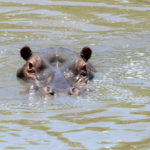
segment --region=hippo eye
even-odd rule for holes
[[[86,76],[87,75],[87,71],[86,66],[84,66],[80,75],[82,76]]]
[[[29,64],[28,72],[31,73],[35,73],[35,71],[33,67],[33,65],[34,64],[30,63]]]
[[[87,73],[87,70],[85,65],[83,69],[84,71],[85,72]]]
[[[33,65],[32,63],[29,63],[29,69],[32,69]]]

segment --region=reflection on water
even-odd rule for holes
[[[149,0],[111,0],[107,1],[101,0],[87,0],[83,1],[79,0],[62,1],[42,0],[37,1],[1,0],[0,5],[0,84],[0,141],[1,149],[39,150],[60,149],[122,149],[126,150],[139,149],[150,149],[150,132],[149,128],[150,124],[150,75],[150,67],[148,63],[150,59],[149,47],[150,43],[150,4]],[[44,48],[51,46],[59,46],[66,47],[78,52],[83,46],[88,45],[93,49],[93,53],[92,62],[97,70],[96,79],[87,85],[94,91],[85,96],[75,97],[61,97],[53,99],[46,98],[38,99],[26,93],[27,85],[23,82],[16,79],[16,71],[24,62],[20,59],[19,52],[20,48],[25,45],[30,45],[34,51],[39,51]]]

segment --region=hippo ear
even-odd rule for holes
[[[86,61],[88,61],[88,58],[89,60],[92,54],[92,52],[91,48],[87,47],[83,47],[83,48],[80,53],[81,58],[85,60]]]
[[[32,50],[29,48],[31,47],[25,46],[22,48],[21,47],[20,53],[21,57],[25,60],[26,60],[30,59],[28,58],[32,56]]]

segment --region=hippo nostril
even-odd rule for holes
[[[54,90],[53,89],[49,87],[46,87],[42,89],[44,90],[46,94],[54,95]]]
[[[77,88],[73,88],[71,89],[70,90],[70,94],[73,95],[79,95],[79,90]]]

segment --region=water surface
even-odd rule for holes
[[[149,51],[150,39],[150,4],[149,0],[111,0],[107,1],[103,0],[69,0],[71,1],[63,0],[44,0],[32,1],[28,0],[24,1],[16,0],[0,0],[0,145],[2,150],[39,150],[43,149],[45,150],[54,149],[58,150],[85,149],[93,150],[97,149],[101,150],[110,149],[114,150],[118,149],[125,150],[141,150],[150,149],[150,67],[150,55]],[[93,55],[91,61],[97,70],[96,77],[93,82],[87,84],[94,91],[85,96],[73,97],[61,97],[53,99],[46,98],[38,99],[34,98],[32,94],[26,94],[27,84],[16,79],[16,69],[23,65],[24,61],[20,58],[19,49],[25,45],[29,45],[35,52],[51,46],[60,46],[69,48],[79,53],[82,47],[88,45],[93,49]]]

